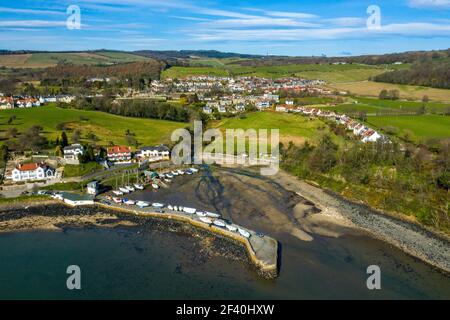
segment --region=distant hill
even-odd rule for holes
[[[45,68],[55,66],[59,64],[88,65],[103,65],[103,66],[134,62],[145,61],[149,60],[149,58],[131,53],[118,51],[98,50],[100,51],[70,52],[55,52],[19,51],[14,51],[0,50],[0,66],[11,68]]]
[[[176,59],[189,59],[194,57],[209,58],[221,59],[228,58],[261,58],[261,55],[257,55],[243,54],[227,52],[222,52],[214,50],[196,50],[164,51],[143,50],[139,51],[135,51],[132,53],[148,57],[165,60]]]
[[[436,60],[424,61],[414,63],[409,69],[399,70],[388,72],[375,76],[372,80],[379,82],[412,85],[425,86],[437,88],[450,89],[450,59],[440,59]]]

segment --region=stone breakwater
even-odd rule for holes
[[[68,228],[91,227],[113,228],[118,227],[143,227],[164,232],[176,232],[200,238],[205,247],[204,253],[205,257],[212,255],[219,255],[228,258],[248,263],[264,278],[271,279],[278,276],[277,262],[278,258],[278,244],[274,239],[267,237],[261,238],[253,234],[250,239],[217,227],[207,225],[194,219],[187,214],[177,212],[160,214],[154,212],[150,209],[144,210],[98,203],[94,206],[73,208],[54,201],[49,201],[44,203],[33,203],[9,205],[0,207],[0,232],[12,232],[36,230],[44,230],[48,231],[61,230]]]
[[[278,264],[279,260],[278,251],[278,242],[273,238],[266,236],[261,237],[251,230],[246,229],[251,235],[250,239],[245,237],[236,232],[234,232],[212,225],[207,224],[199,220],[195,215],[182,212],[168,211],[164,213],[157,213],[151,208],[139,208],[127,207],[122,205],[97,203],[98,206],[112,210],[117,210],[126,213],[137,215],[141,217],[145,217],[161,219],[166,219],[190,224],[192,226],[202,229],[207,232],[223,238],[227,238],[246,247],[248,257],[256,268],[258,274],[267,279],[272,279],[278,277]]]

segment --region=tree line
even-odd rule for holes
[[[189,122],[190,118],[190,113],[187,107],[170,104],[152,100],[130,100],[114,101],[113,99],[105,97],[97,98],[80,98],[75,101],[74,106],[75,108],[83,110],[92,110],[106,112],[112,114],[129,117],[146,118],[166,120],[181,122]]]

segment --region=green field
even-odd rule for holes
[[[56,128],[58,124],[65,123],[65,127],[68,128],[68,135],[70,140],[72,130],[77,129],[81,130],[82,136],[82,140],[88,141],[85,136],[90,132],[94,133],[98,138],[97,144],[107,145],[111,141],[115,144],[126,144],[125,133],[127,129],[134,133],[139,143],[143,145],[152,145],[170,142],[170,136],[173,130],[186,127],[188,124],[161,120],[135,118],[123,117],[95,111],[87,111],[72,109],[63,109],[51,106],[24,109],[0,110],[0,134],[3,136],[9,127],[15,127],[19,132],[23,132],[27,129],[34,125],[38,125],[42,126],[44,135],[50,139],[56,139],[62,132]],[[9,126],[7,123],[9,118],[15,114],[16,118]]]
[[[205,67],[173,67],[163,72],[163,77],[182,78],[189,76],[201,75],[224,76],[251,76],[271,78],[279,78],[291,76],[295,76],[313,80],[320,79],[330,82],[348,82],[366,80],[375,75],[385,72],[385,67],[381,66],[356,65],[356,64],[349,65],[307,64],[300,65],[262,66],[253,67],[227,63],[217,59],[198,62],[196,63],[200,65],[209,65]]]
[[[307,140],[313,142],[322,134],[329,132],[327,127],[322,121],[317,119],[313,120],[297,115],[284,113],[264,112],[257,112],[253,113],[247,114],[245,118],[230,118],[213,122],[211,127],[220,129],[223,131],[227,129],[244,129],[242,130],[253,129],[257,130],[260,129],[280,129],[280,141],[286,144],[291,141],[297,144],[302,144]]]
[[[88,163],[82,163],[78,165],[65,165],[64,170],[64,177],[66,178],[83,176],[89,174],[102,170],[103,168],[101,165],[96,162],[90,162]]]
[[[381,129],[389,126],[397,128],[400,130],[400,135],[407,130],[411,131],[418,139],[439,138],[450,138],[450,116],[430,115],[424,115],[422,116],[379,116],[369,117],[367,122],[373,126]]]
[[[54,66],[60,63],[67,63],[79,65],[107,65],[119,63],[124,63],[149,60],[148,58],[129,53],[110,51],[98,51],[94,52],[56,53],[38,53],[14,55],[0,55],[0,66],[4,66],[12,68],[42,68]]]
[[[226,69],[211,67],[172,67],[162,72],[161,76],[163,79],[170,78],[185,78],[191,76],[210,76],[225,77],[230,75]]]
[[[358,98],[350,99],[358,103],[346,103],[331,107],[323,107],[323,109],[330,110],[340,113],[354,114],[358,112],[365,112],[369,115],[386,115],[386,113],[399,114],[407,114],[416,113],[421,107],[425,106],[425,113],[443,114],[450,107],[450,103],[446,103],[430,102],[426,103],[413,101],[391,100],[385,100],[370,98],[356,97]]]

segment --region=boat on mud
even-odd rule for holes
[[[115,190],[111,192],[113,193],[113,194],[117,196],[121,196],[125,194],[124,193],[120,191],[116,190]]]
[[[226,229],[227,229],[232,232],[236,232],[238,228],[235,226],[228,224],[226,225]]]
[[[125,187],[130,193],[135,191],[135,188],[131,186],[127,186]]]
[[[152,207],[157,208],[162,208],[166,205],[159,203],[154,203],[153,202]]]
[[[183,210],[183,212],[190,214],[195,214],[197,210],[194,208],[190,208],[184,207]]]
[[[137,203],[133,200],[128,199],[124,199],[123,203],[130,206],[133,205],[134,205]]]
[[[121,198],[113,197],[113,201],[116,203],[122,203],[122,199]]]
[[[144,186],[140,184],[134,184],[134,187],[138,190],[144,190]]]
[[[127,194],[131,192],[126,188],[122,187],[121,187],[120,186],[119,191],[120,191],[124,194]]]
[[[209,212],[205,212],[206,216],[212,218],[220,218],[221,216],[220,214]]]
[[[167,207],[168,209],[173,211],[174,209],[175,208],[171,205],[168,205]]]
[[[218,227],[224,228],[226,225],[225,221],[218,219],[217,219],[213,221],[213,224]]]
[[[196,214],[200,217],[207,217],[206,213],[201,211],[197,211]]]
[[[238,228],[238,232],[244,237],[246,238],[250,238],[251,234],[247,231],[241,228]]]
[[[203,222],[210,225],[213,223],[211,219],[207,217],[202,217],[198,218]]]
[[[136,203],[136,207],[137,206],[141,208],[149,207],[151,205],[147,202],[143,201],[139,201]]]
[[[190,168],[189,170],[194,173],[195,173],[199,172],[199,170],[195,168]]]
[[[157,190],[158,188],[159,190],[159,185],[158,185],[155,183],[152,184],[153,189]]]

